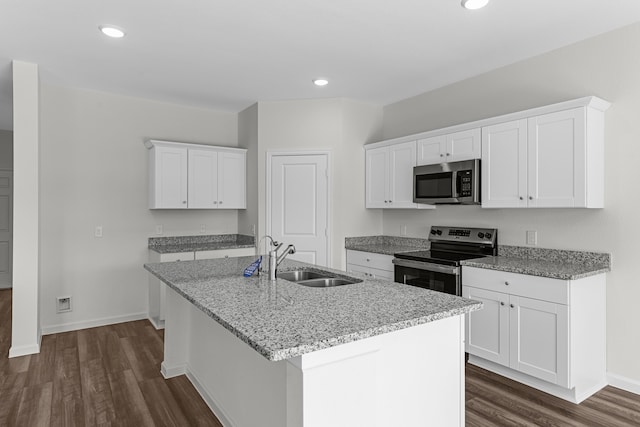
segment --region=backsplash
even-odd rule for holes
[[[224,234],[222,235],[201,235],[185,236],[163,237],[152,237],[148,239],[148,246],[150,249],[161,246],[186,245],[195,245],[213,243],[235,243],[241,245],[253,245],[256,239],[252,236],[237,234]]]
[[[515,258],[532,259],[559,262],[563,262],[581,264],[606,265],[610,266],[611,262],[611,254],[607,253],[551,249],[532,247],[512,246],[506,245],[498,245],[498,255],[511,258]]]

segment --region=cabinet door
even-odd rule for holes
[[[220,209],[246,209],[246,153],[242,152],[232,152],[220,151],[218,154],[218,163],[217,167],[218,171],[217,207]]]
[[[463,297],[483,302],[483,309],[466,314],[467,327],[465,333],[466,337],[465,350],[469,353],[508,367],[509,364],[509,295],[502,293],[466,286],[462,286],[462,293]]]
[[[533,117],[528,119],[528,188],[529,206],[538,207],[586,207],[586,173],[585,108],[577,108],[569,110]]]
[[[211,209],[217,207],[218,199],[218,155],[216,151],[208,149],[188,149],[189,164],[188,169],[188,207],[199,209]]]
[[[481,184],[481,192],[482,208],[527,207],[527,120],[518,120],[490,126],[482,128]]]
[[[446,144],[445,135],[422,139],[417,141],[417,165],[421,165],[436,164],[445,162]]]
[[[413,169],[416,164],[416,141],[394,145],[389,147],[390,153],[389,188],[390,190],[388,207],[395,208],[415,208],[416,206],[413,200]]]
[[[510,299],[510,367],[519,371],[552,383],[566,387],[569,385],[568,370],[569,359],[568,344],[568,307],[564,305],[512,295]]]
[[[447,162],[467,160],[481,158],[481,132],[480,128],[445,135],[446,143],[445,148],[446,146],[445,154]]]
[[[388,202],[389,162],[389,151],[388,147],[383,147],[366,150],[366,180],[365,184],[366,188],[366,208],[383,208],[388,207]]]
[[[153,179],[154,190],[153,197],[150,203],[150,208],[187,209],[187,168],[188,162],[187,151],[185,148],[154,146],[153,161],[154,163],[152,181]]]

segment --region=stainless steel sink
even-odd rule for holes
[[[323,278],[329,277],[327,274],[312,271],[302,270],[295,270],[289,271],[277,272],[277,278],[286,280],[294,282],[298,282],[304,280]]]
[[[297,282],[297,284],[304,286],[311,287],[330,287],[346,285],[351,284],[358,283],[359,281],[345,279],[343,278],[318,278],[316,279],[306,280]]]
[[[352,284],[361,282],[362,280],[350,278],[339,277],[329,272],[308,270],[302,269],[300,270],[294,270],[277,272],[277,278],[293,282],[303,286],[312,287],[331,287]]]

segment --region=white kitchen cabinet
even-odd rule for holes
[[[603,152],[603,112],[587,107],[579,107],[483,127],[482,132],[482,206],[487,208],[526,207],[570,207],[603,208]]]
[[[248,248],[236,248],[217,250],[199,251],[195,252],[195,259],[198,260],[208,259],[227,258],[232,257],[253,256],[257,253],[254,247]]]
[[[150,150],[149,159],[149,208],[183,209],[187,209],[188,185],[188,151],[178,145],[156,145]]]
[[[179,143],[163,141],[147,141],[146,146],[150,149],[149,166],[149,193],[149,209],[246,209],[246,150],[232,148]]]
[[[446,162],[460,161],[481,158],[481,132],[480,128],[467,130],[425,138],[417,141],[417,165],[436,164]]]
[[[462,272],[462,296],[483,302],[483,309],[467,315],[466,341],[465,348],[470,355],[469,362],[559,397],[578,403],[606,385],[605,290],[605,274],[574,280],[560,280],[464,266]]]
[[[363,274],[370,278],[384,279],[390,281],[394,281],[394,266],[392,261],[394,257],[390,255],[379,254],[352,250],[347,250],[347,272],[354,272]]]
[[[411,141],[398,144],[366,150],[366,208],[417,208],[413,200],[413,168],[416,164],[416,141]]]
[[[164,328],[165,318],[166,294],[166,286],[159,279],[152,275],[149,275],[148,292],[148,318],[156,329],[160,329]],[[194,252],[170,253],[159,253],[149,249],[149,262],[151,263],[181,261],[191,261],[195,259]]]

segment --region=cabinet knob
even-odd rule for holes
[[[451,154],[450,153],[446,153],[446,156],[450,156]]]
[[[518,198],[521,200],[525,199],[521,196]]]
[[[500,305],[503,306],[506,304],[504,302],[500,302]]]
[[[370,260],[371,259],[367,258],[366,261],[369,262]]]
[[[185,204],[188,202],[184,201],[181,203]]]
[[[505,281],[505,285],[508,286],[509,286],[509,282],[507,281]]]
[[[213,201],[213,203],[214,205],[218,203],[217,201]]]
[[[223,201],[219,201],[219,204],[223,204]]]
[[[509,305],[511,306],[509,307],[514,308],[514,305],[512,304]]]
[[[389,203],[392,203],[392,200],[389,200]]]
[[[440,157],[444,157],[444,154],[440,154]]]
[[[529,200],[533,200],[533,197],[531,196],[529,196]]]

